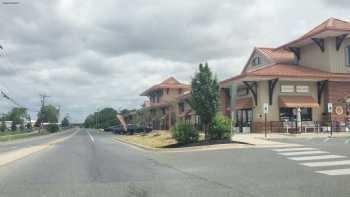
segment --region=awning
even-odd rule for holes
[[[279,99],[279,105],[280,107],[293,108],[299,108],[297,107],[306,108],[315,108],[319,107],[319,105],[312,96],[280,96]]]
[[[248,98],[241,98],[236,100],[236,104],[235,109],[238,110],[245,109],[249,109],[253,107],[253,102],[251,97],[246,97]]]

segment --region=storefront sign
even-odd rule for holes
[[[308,93],[309,91],[309,86],[305,85],[297,85],[296,88],[296,92],[301,93]]]
[[[295,91],[295,89],[294,85],[281,85],[281,92],[284,93],[291,93]]]
[[[341,106],[336,106],[335,111],[337,115],[342,115],[344,112],[343,107]]]

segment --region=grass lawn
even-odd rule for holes
[[[32,137],[45,135],[49,133],[45,131],[43,131],[40,133],[38,133],[38,131],[29,132],[13,131],[15,132],[9,131],[7,132],[0,132],[0,141],[7,141],[19,139]]]

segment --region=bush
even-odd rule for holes
[[[58,131],[59,129],[58,125],[56,124],[49,124],[47,128],[48,132],[53,133]]]
[[[231,135],[231,120],[223,116],[219,115],[218,115],[214,118],[213,122],[208,131],[209,139],[213,140],[230,139]]]
[[[193,128],[191,124],[189,124],[182,122],[178,122],[180,123],[176,123],[176,124],[171,130],[173,138],[179,143],[182,144],[186,144],[190,143],[197,142],[199,138],[199,131],[194,128]]]

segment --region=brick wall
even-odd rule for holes
[[[325,94],[325,103],[333,103],[333,106],[334,110],[332,114],[332,120],[343,121],[345,120],[346,116],[346,105],[339,100],[343,100],[345,98],[350,96],[350,82],[329,82]],[[337,106],[342,106],[344,111],[343,115],[337,115],[335,112],[336,105]]]

